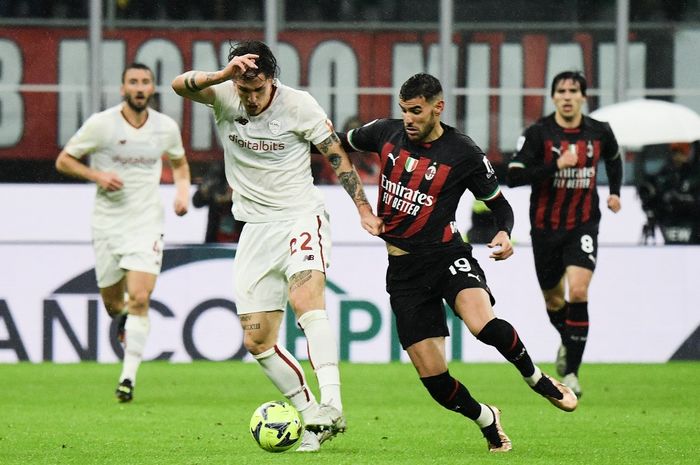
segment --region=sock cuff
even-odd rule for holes
[[[452,379],[453,379],[450,374],[448,370],[440,374],[426,377],[419,378],[426,388],[429,388],[433,386],[438,385],[447,381],[451,383]]]
[[[146,329],[150,329],[150,321],[148,315],[137,315],[129,314],[126,320],[125,325],[126,330],[132,329],[137,326]]]
[[[298,319],[298,323],[302,329],[306,328],[309,324],[315,321],[322,320],[328,320],[327,312],[322,309],[317,309],[315,310],[311,310],[305,313]]]

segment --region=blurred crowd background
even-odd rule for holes
[[[527,22],[531,21],[554,22],[564,21],[585,22],[595,22],[606,21],[613,17],[616,5],[614,0],[510,0],[506,2],[487,0],[455,0],[454,19],[458,22],[484,21],[493,22]],[[350,21],[369,22],[375,21],[388,22],[432,22],[438,20],[438,9],[429,7],[431,2],[438,5],[439,1],[427,2],[423,0],[285,0],[281,2],[286,21],[346,22]],[[110,0],[104,3],[109,11],[111,4],[117,18],[144,20],[175,20],[260,21],[263,17],[264,2],[245,0],[211,0],[204,2],[193,2],[185,0]],[[69,18],[78,19],[87,17],[89,0],[0,0],[0,16],[5,17],[40,18]],[[698,0],[635,0],[630,2],[630,20],[648,22],[690,22],[700,20],[700,8]]]

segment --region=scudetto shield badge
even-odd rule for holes
[[[405,163],[405,170],[409,172],[410,172],[414,171],[418,164],[418,160],[414,158],[408,157]]]

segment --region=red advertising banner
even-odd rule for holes
[[[454,34],[452,79],[458,91],[450,103],[456,121],[448,122],[471,135],[496,163],[507,152],[513,149],[521,129],[549,111],[548,87],[550,78],[562,69],[576,68],[587,73],[590,88],[613,89],[614,53],[614,31],[590,33],[583,31],[557,32],[521,31]],[[400,117],[395,97],[402,82],[413,73],[425,71],[440,76],[439,34],[432,32],[373,31],[285,31],[279,34],[278,59],[283,83],[311,91],[340,130],[350,117],[357,116],[364,122],[381,117]],[[53,159],[89,114],[90,52],[87,28],[2,27],[0,35],[0,159]],[[189,69],[218,70],[226,61],[231,41],[244,38],[264,38],[261,30],[160,29],[104,30],[101,54],[102,109],[118,103],[121,73],[125,65],[136,60],[154,68],[159,89],[157,107],[180,123],[188,155],[196,162],[220,157],[220,148],[209,110],[202,105],[194,105],[174,94],[169,83],[177,75]],[[673,69],[673,59],[667,48],[672,41],[672,33],[651,35],[646,42],[634,36],[630,49],[631,79],[642,88],[647,87],[647,56],[660,47],[666,47],[665,54],[653,53],[662,60],[654,63],[655,69]],[[672,72],[668,72],[655,86],[672,86]],[[594,107],[601,103],[593,98]]]

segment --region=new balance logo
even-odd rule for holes
[[[309,255],[305,255],[303,259],[303,261],[313,261],[315,260],[315,256],[311,254]]]

